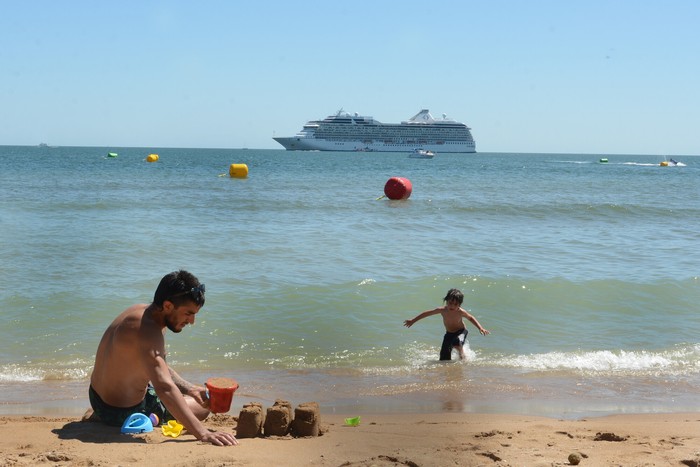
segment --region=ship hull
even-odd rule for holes
[[[273,139],[283,146],[286,150],[295,151],[327,151],[350,152],[402,152],[413,151],[417,146],[434,152],[445,153],[476,153],[475,144],[472,142],[449,142],[441,144],[419,143],[415,142],[407,143],[364,143],[361,141],[331,141],[314,138],[294,137],[274,137]]]

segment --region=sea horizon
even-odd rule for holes
[[[278,151],[290,154],[318,153],[327,154],[354,154],[361,151],[344,151],[338,152],[328,151],[306,150],[291,151],[279,146],[266,148],[244,147],[219,147],[213,146],[209,147],[169,146],[156,145],[152,146],[128,145],[118,145],[114,146],[106,145],[56,145],[44,143],[36,144],[0,144],[0,147],[9,148],[31,148],[52,149],[67,148],[90,149],[98,149],[108,151],[113,149],[142,150],[148,154],[164,150],[211,150],[234,151]],[[451,155],[468,157],[476,155],[499,155],[546,156],[553,155],[576,156],[631,156],[654,157],[698,157],[700,154],[681,154],[666,152],[647,152],[643,153],[629,152],[597,152],[575,151],[571,152],[563,151],[542,152],[530,151],[491,151],[477,151],[473,153],[455,153]],[[383,154],[402,154],[398,152],[387,152]],[[373,154],[384,153],[377,151],[369,151]]]

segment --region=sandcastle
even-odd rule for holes
[[[278,399],[275,402],[272,407],[268,407],[263,430],[265,436],[284,436],[288,434],[292,420],[292,408],[290,402]]]
[[[318,403],[314,402],[301,403],[292,413],[292,406],[289,401],[278,399],[264,413],[262,404],[254,402],[244,405],[240,412],[236,432],[237,438],[265,437],[274,436],[315,437],[323,434],[320,425],[320,411]]]
[[[236,436],[239,438],[249,438],[261,436],[263,432],[264,416],[262,404],[254,402],[244,405],[240,412],[236,432]]]
[[[291,427],[291,432],[294,437],[315,437],[321,435],[320,426],[320,412],[318,404],[315,402],[307,402],[299,405],[294,412],[294,420]]]

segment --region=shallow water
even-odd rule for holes
[[[213,375],[232,376],[242,385],[235,400],[288,398],[296,401],[317,400],[332,411],[351,412],[364,406],[376,411],[512,411],[560,415],[697,409],[700,356],[696,304],[700,302],[698,277],[700,224],[696,158],[675,156],[686,167],[659,167],[662,156],[606,156],[610,163],[600,164],[596,155],[521,154],[439,154],[432,160],[417,160],[402,154],[146,148],[44,148],[0,146],[4,169],[0,177],[0,271],[5,279],[0,295],[6,325],[0,332],[0,386],[6,396],[0,406],[2,412],[78,411],[86,405],[87,380],[100,334],[117,313],[135,302],[149,302],[161,276],[175,269],[187,268],[207,284],[207,301],[194,326],[168,338],[169,363],[196,382]],[[437,305],[452,286],[464,290],[466,307],[493,333],[483,338],[470,324],[468,364],[436,362],[443,331],[439,318],[431,317],[406,330],[401,322]],[[413,195],[406,201],[378,199],[391,176],[407,177],[413,184]],[[247,163],[248,179],[229,178],[230,163]],[[148,153],[159,153],[158,163],[144,162]]]

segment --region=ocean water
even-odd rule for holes
[[[407,154],[300,152],[265,150],[0,146],[0,257],[2,326],[0,330],[0,413],[81,413],[87,406],[87,385],[97,343],[109,322],[130,304],[149,302],[162,275],[179,268],[190,270],[207,285],[206,303],[193,326],[167,338],[169,364],[195,383],[212,376],[230,376],[240,383],[232,411],[249,401],[319,401],[323,410],[341,413],[410,411],[513,412],[572,417],[612,413],[700,410],[700,280],[700,158],[673,155],[684,167],[660,167],[663,156],[481,153],[471,155],[439,154],[432,160],[411,159]],[[465,305],[492,334],[483,337],[468,322],[468,362],[437,362],[443,329],[439,316],[427,318],[407,330],[402,321],[437,306],[452,286],[465,292]],[[414,188],[409,200],[380,199],[387,179],[406,176]],[[231,163],[246,163],[250,173],[245,180],[227,176]],[[159,153],[159,162],[145,162],[148,153]]]

